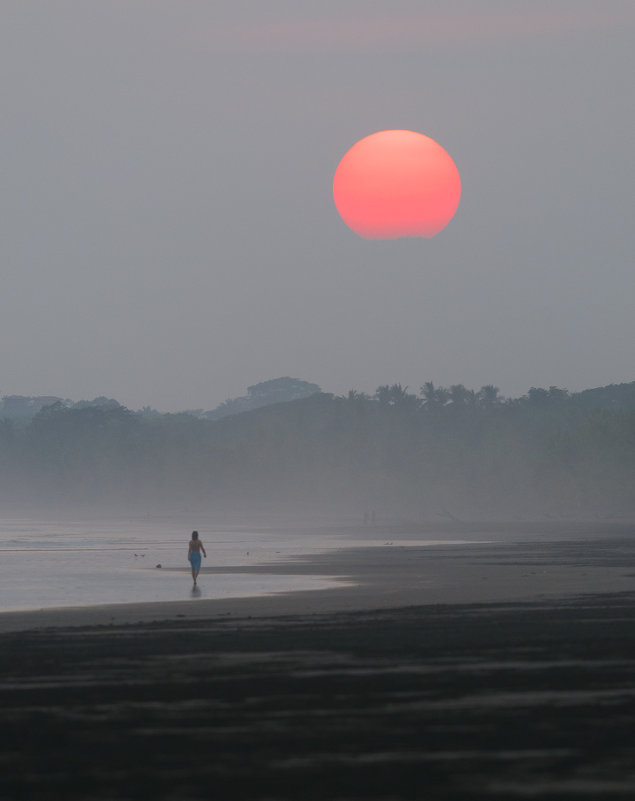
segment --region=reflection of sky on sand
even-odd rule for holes
[[[324,550],[325,546],[314,548],[308,540],[295,534],[270,531],[223,530],[207,531],[201,526],[200,533],[208,553],[199,581],[200,594],[192,595],[191,573],[186,557],[190,530],[181,531],[170,521],[145,520],[123,521],[80,521],[53,523],[36,520],[1,520],[0,525],[0,611],[124,603],[184,600],[191,598],[223,598],[256,596],[279,592],[322,589],[342,584],[332,577],[239,573],[220,575],[205,572],[217,566],[249,567],[278,561],[290,556],[306,555]]]
[[[318,535],[293,530],[230,528],[207,529],[201,524],[199,530],[208,554],[199,579],[200,595],[192,594],[191,574],[187,558],[187,546],[191,530],[170,520],[140,520],[51,522],[35,520],[0,520],[0,611],[108,604],[256,596],[279,592],[322,589],[342,585],[342,579],[332,576],[278,575],[274,573],[242,573],[239,569],[288,562],[343,548],[392,546],[397,547],[442,544],[434,540],[384,540],[370,532],[359,537],[325,533]],[[214,567],[238,569],[230,574],[212,573]],[[443,541],[445,545],[460,543]]]

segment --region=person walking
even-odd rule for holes
[[[197,587],[197,580],[201,565],[201,552],[206,559],[206,552],[203,544],[199,537],[198,531],[193,531],[191,537],[188,550],[188,559],[191,565],[193,581],[193,586]]]

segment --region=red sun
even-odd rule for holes
[[[372,134],[358,141],[342,158],[334,174],[333,191],[335,205],[344,222],[356,233],[367,239],[392,239],[402,237],[432,237],[444,228],[454,215],[459,203],[461,188],[459,173],[451,157],[436,141],[422,134],[406,130],[387,130]]]

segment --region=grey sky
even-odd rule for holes
[[[424,382],[498,385],[507,396],[554,384],[574,390],[635,379],[634,156],[635,4],[630,0],[505,0],[258,2],[252,0],[3,0],[0,29],[0,79],[2,86],[0,225],[3,282],[0,294],[1,394],[55,394],[78,399],[107,394],[134,408],[149,404],[163,410],[214,406],[259,381],[287,374],[320,384],[325,391],[373,390],[381,383],[400,382],[415,390]],[[340,157],[358,138],[385,128],[409,128],[433,137],[448,150],[461,172],[463,195],[456,217],[438,237],[380,242],[360,239],[342,224],[332,203],[331,180]]]

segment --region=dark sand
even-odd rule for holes
[[[3,709],[0,798],[5,799],[437,799],[635,799],[635,526],[553,528],[502,544],[350,550],[275,569],[355,578],[359,587],[266,598],[0,615],[0,697]],[[406,538],[404,531],[386,530],[387,542]],[[200,580],[213,582],[213,569]]]

